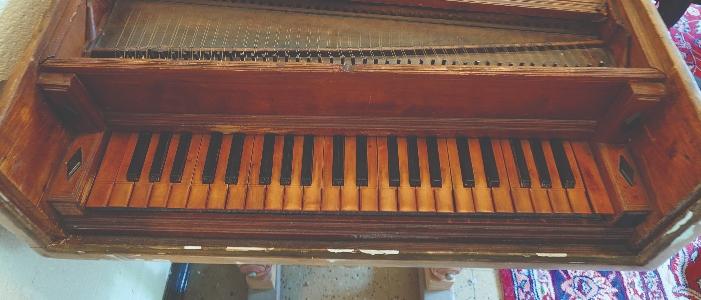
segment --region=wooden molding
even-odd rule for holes
[[[633,128],[634,124],[636,118],[642,118],[649,113],[649,111],[660,105],[663,99],[667,94],[667,90],[664,84],[656,82],[630,82],[625,88],[620,97],[608,110],[605,116],[599,122],[596,130],[595,139],[599,141],[618,142],[627,142]]]
[[[40,75],[37,83],[45,96],[46,100],[66,126],[77,132],[97,132],[103,130],[105,126],[103,118],[101,113],[90,96],[86,88],[75,74],[49,73],[45,73]]]
[[[111,208],[87,208],[84,216],[76,217],[65,216],[64,221],[73,233],[109,235],[155,236],[271,240],[277,241],[314,238],[318,240],[375,241],[393,241],[398,243],[429,242],[466,243],[493,242],[496,235],[506,243],[544,243],[576,241],[581,244],[619,243],[622,247],[627,244],[633,227],[612,227],[607,216],[596,214],[525,214],[503,213],[426,213],[342,212],[262,211],[230,211],[193,209]]]
[[[186,131],[203,132],[216,131],[226,133],[234,132],[315,134],[376,135],[404,134],[453,136],[460,135],[502,137],[558,137],[572,139],[585,139],[591,137],[596,127],[596,121],[578,120],[519,119],[457,118],[433,118],[407,117],[403,118],[391,117],[381,118],[362,116],[298,116],[276,115],[228,115],[158,114],[118,113],[107,112],[105,118],[108,126],[116,130],[140,130],[147,128],[158,131]]]

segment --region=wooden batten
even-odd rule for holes
[[[405,6],[427,7],[460,11],[485,12],[512,13],[522,15],[546,17],[556,17],[566,19],[592,19],[601,18],[605,13],[603,0],[585,0],[574,3],[566,0],[558,1],[537,1],[491,0],[469,0],[455,1],[433,0],[353,0],[351,1],[360,3],[389,4]]]
[[[649,197],[645,188],[645,183],[641,177],[641,173],[629,151],[623,146],[608,144],[598,144],[596,147],[596,154],[599,165],[603,167],[602,175],[609,194],[614,210],[614,214],[613,223],[618,226],[625,227],[635,226],[644,220],[651,211]]]
[[[78,77],[74,74],[50,73],[45,73],[40,75],[39,79],[37,83],[44,95],[46,100],[66,126],[75,132],[97,132],[103,130],[105,125],[102,114],[91,98],[87,90]]]
[[[595,139],[599,141],[624,143],[628,141],[629,137],[637,122],[646,115],[654,108],[658,107],[667,93],[666,86],[658,82],[630,82],[625,88],[619,98],[608,110],[604,117],[599,121],[595,135]]]
[[[83,205],[95,176],[100,158],[104,133],[98,133],[81,135],[75,139],[68,149],[62,160],[60,167],[55,170],[49,185],[46,200],[49,205],[61,216],[77,216],[83,214]]]
[[[368,131],[354,133],[428,133],[425,126],[436,125],[430,134],[451,135],[456,133],[477,135],[496,134],[502,136],[538,136],[559,135],[565,131],[574,137],[584,139],[593,137],[592,125],[614,105],[629,82],[655,82],[664,80],[664,75],[652,69],[596,68],[502,68],[451,66],[424,68],[409,65],[401,66],[367,65],[345,66],[298,63],[280,64],[269,62],[232,62],[136,60],[80,58],[76,59],[49,59],[42,65],[46,72],[75,73],[94,95],[95,104],[104,112],[110,127],[194,127],[202,128],[202,124],[221,129],[289,128],[293,132],[320,133],[325,129],[344,131],[365,124]],[[567,126],[556,128],[555,123],[542,120],[555,120]],[[295,118],[305,121],[286,125]],[[368,119],[359,123],[358,116]],[[557,82],[559,88],[553,88],[553,82]],[[513,124],[525,124],[520,129]],[[149,114],[154,118],[141,118]],[[437,122],[424,122],[430,118]]]

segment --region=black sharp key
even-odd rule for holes
[[[149,182],[160,182],[165,164],[167,153],[172,137],[172,133],[168,132],[164,132],[159,135],[159,140],[150,170],[149,175]]]
[[[225,184],[237,184],[238,182],[241,160],[245,135],[240,133],[237,133],[233,135],[230,149],[225,177]]]
[[[137,141],[129,167],[127,171],[127,180],[133,182],[139,181],[142,170],[151,139],[152,135],[150,132],[140,132]]]
[[[291,185],[292,167],[293,154],[294,144],[294,135],[286,135],[284,138],[283,153],[281,169],[280,182],[281,185]]]
[[[562,141],[557,139],[554,139],[550,142],[553,153],[557,170],[558,170],[559,176],[561,180],[562,187],[567,189],[575,187],[575,180],[563,146]]]
[[[332,186],[344,186],[344,160],[345,140],[344,136],[333,136],[333,154],[332,177]]]
[[[356,139],[356,186],[368,186],[368,173],[367,150],[367,136],[357,136]]]
[[[461,172],[463,187],[469,187],[471,188],[475,186],[475,182],[473,168],[469,148],[468,139],[465,137],[457,137],[456,140],[457,147]]]
[[[308,186],[312,185],[312,171],[314,168],[314,136],[308,135],[304,137],[304,144],[302,148],[302,175],[301,182],[302,186]]]
[[[259,184],[264,185],[268,185],[271,183],[273,160],[274,149],[275,143],[275,134],[266,134],[264,137],[264,141],[262,153],[262,158],[260,166],[259,177]]]
[[[179,142],[170,176],[170,183],[180,183],[182,179],[184,168],[192,137],[192,133],[182,133],[180,136]]]
[[[521,143],[518,139],[510,139],[510,143],[513,155],[517,169],[518,176],[519,178],[521,188],[531,188],[531,180],[526,163],[524,154]]]
[[[436,137],[427,137],[426,140],[428,160],[429,166],[430,182],[432,187],[442,187],[441,168],[439,156],[438,151],[438,146]]]
[[[312,183],[313,159],[314,153],[314,136],[308,135],[304,137],[303,152],[302,160],[301,181],[301,186],[310,186]]]
[[[479,139],[481,151],[482,154],[485,173],[487,180],[488,187],[492,188],[500,186],[500,180],[497,168],[491,140],[490,138],[483,138],[485,137]]]
[[[421,178],[419,165],[418,152],[417,139],[415,136],[407,137],[407,151],[409,174],[409,182],[411,187],[419,187],[421,184]]]
[[[210,141],[203,170],[202,177],[202,184],[209,184],[213,183],[217,167],[222,140],[223,134],[218,132],[214,132],[211,134]]]
[[[547,166],[541,142],[536,139],[531,139],[529,142],[530,144],[539,178],[540,182],[542,188],[552,188],[552,183],[549,172]]]
[[[395,136],[389,136],[387,139],[388,163],[389,186],[394,187],[398,187],[400,184],[399,163],[398,156],[398,151],[397,140]]]

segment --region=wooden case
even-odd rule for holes
[[[383,14],[391,11],[405,18],[429,14],[461,19],[481,16],[553,23],[588,24],[616,63],[609,66],[536,66],[433,63],[413,64],[322,63],[269,61],[235,61],[104,58],[89,56],[116,3],[108,0],[63,0],[55,2],[26,54],[18,64],[2,92],[0,131],[0,207],[50,255],[80,254],[89,257],[111,254],[163,256],[178,260],[232,262],[229,257],[282,261],[346,260],[351,263],[371,260],[398,265],[473,265],[483,263],[530,265],[543,263],[624,266],[651,266],[670,244],[678,244],[683,231],[700,219],[701,153],[700,94],[670,40],[653,6],[646,0],[589,0],[571,4],[567,1],[446,1],[362,0],[339,3],[339,7]],[[85,207],[110,139],[115,132],[164,131],[279,133],[326,135],[432,135],[449,138],[457,135],[530,138],[565,138],[585,145],[599,174],[581,174],[600,183],[598,192],[606,197],[608,208],[590,214],[484,213],[421,213],[266,211],[195,209],[97,209]],[[635,184],[630,183],[620,170],[634,173]],[[302,10],[319,2],[299,1]]]

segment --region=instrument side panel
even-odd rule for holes
[[[683,214],[691,205],[699,200],[701,189],[701,114],[701,95],[687,68],[677,54],[677,50],[671,41],[661,19],[657,18],[655,7],[643,0],[636,1],[610,1],[613,7],[620,10],[639,41],[645,56],[650,65],[663,71],[668,75],[667,85],[671,92],[661,108],[648,118],[629,146],[641,171],[639,178],[647,183],[654,211],[639,228],[634,242],[644,250],[640,258],[644,262],[650,259],[677,236],[680,231],[668,231],[663,235],[672,225],[672,221],[685,217],[692,216],[688,223],[681,223],[681,225],[694,223],[698,218],[691,214]],[[664,40],[661,46],[660,39]]]

